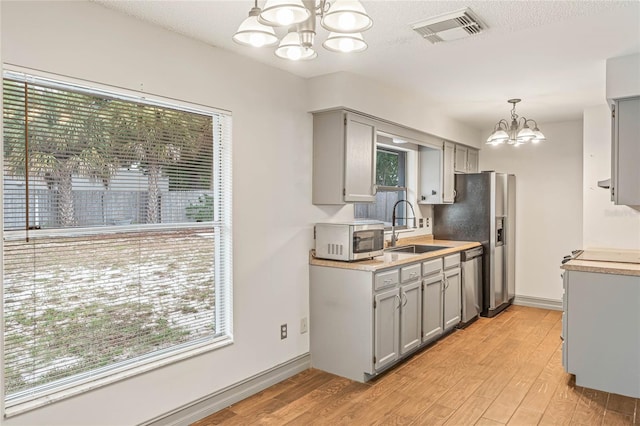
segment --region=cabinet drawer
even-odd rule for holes
[[[460,265],[460,253],[457,253],[452,255],[446,256],[444,258],[444,269],[447,269],[457,267]]]
[[[401,278],[401,282],[403,283],[417,279],[421,277],[421,264],[415,264],[401,268],[400,276]]]
[[[377,290],[397,285],[399,282],[399,270],[397,269],[388,271],[382,272],[375,274],[374,281],[374,289]]]
[[[422,263],[422,272],[423,276],[426,276],[436,274],[441,272],[442,270],[442,260],[443,259],[440,258],[431,260]]]

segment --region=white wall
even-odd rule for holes
[[[515,148],[511,146],[487,147],[482,149],[480,155],[480,170],[493,170],[515,174],[517,181],[516,212],[516,295],[557,300],[561,300],[562,288],[560,260],[574,249],[582,249],[582,121],[558,123],[541,123],[539,127],[547,138],[546,142],[536,145],[529,144]]]
[[[347,107],[371,115],[448,140],[479,148],[481,139],[480,132],[476,129],[443,115],[435,108],[429,106],[422,97],[355,74],[339,72],[309,79],[309,112],[338,107]]]
[[[640,249],[640,211],[628,206],[614,205],[610,198],[610,190],[597,187],[597,181],[610,178],[611,172],[611,122],[610,109],[606,104],[584,109],[584,150],[583,195],[584,202],[583,215],[583,248],[605,247],[609,248]]]
[[[308,251],[312,245],[311,223],[336,212],[316,209],[311,204],[312,120],[306,109],[306,80],[121,15],[92,2],[2,2],[2,62],[230,110],[233,114],[234,238],[234,328],[235,344],[218,350],[2,421],[6,425],[123,425],[140,423],[308,352],[308,334],[300,335],[298,329],[300,318],[308,315]],[[278,338],[281,323],[289,323],[289,336],[285,341]]]

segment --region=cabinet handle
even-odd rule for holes
[[[402,303],[401,301],[401,297],[398,295],[394,295],[395,298],[398,298],[398,302],[399,302],[395,309],[398,310],[400,307]]]
[[[404,297],[404,302],[402,303],[402,307],[406,306],[407,302],[408,304],[408,299],[405,293],[402,293],[401,296]]]
[[[384,282],[384,284],[391,284],[391,279],[385,279]]]

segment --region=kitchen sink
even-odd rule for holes
[[[408,245],[406,246],[394,247],[386,249],[385,251],[390,252],[394,252],[413,253],[418,254],[451,248],[446,246],[428,245]]]

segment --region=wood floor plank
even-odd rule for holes
[[[446,393],[441,396],[437,402],[441,405],[457,410],[475,391],[485,380],[474,378],[469,378],[467,379],[462,379],[448,390]]]
[[[475,426],[503,426],[504,424],[493,420],[482,417],[475,424]]]
[[[575,386],[575,377],[565,372],[561,365],[561,312],[518,306],[512,306],[493,318],[481,318],[464,329],[455,331],[437,342],[419,351],[404,362],[365,384],[356,382],[314,369],[307,370],[199,421],[193,426],[280,425],[416,425],[492,426],[509,424],[519,426],[534,425],[619,425],[640,423],[640,400]]]
[[[571,420],[572,423],[591,425],[597,425],[602,424],[606,404],[608,397],[607,393],[592,389],[584,388],[577,403],[576,410]]]
[[[438,404],[433,404],[429,409],[424,412],[414,420],[411,424],[416,426],[423,425],[431,425],[435,426],[444,424],[447,420],[455,411],[454,409]]]
[[[228,408],[216,412],[212,415],[198,421],[192,424],[192,426],[210,426],[223,424],[227,421],[238,415],[232,411]]]
[[[529,391],[535,380],[543,368],[535,365],[530,365],[520,369],[514,376],[483,415],[485,417],[503,423],[507,423]]]
[[[559,383],[540,421],[540,425],[569,425],[575,412],[577,403],[584,388],[575,386],[575,377],[562,371],[559,375]]]
[[[280,424],[284,424],[298,417],[308,411],[312,411],[334,395],[340,393],[342,389],[348,386],[351,381],[345,378],[336,377],[310,392],[304,394],[299,398],[292,401],[264,418],[264,423]],[[278,396],[276,399],[280,399]]]
[[[530,409],[522,407],[518,407],[510,419],[507,425],[517,426],[538,425],[543,413],[539,411]]]
[[[629,397],[616,394],[611,394],[610,393],[606,409],[618,412],[624,414],[629,414],[633,415],[636,410],[636,399]]]
[[[613,426],[632,425],[634,424],[633,419],[633,414],[625,414],[614,411],[605,410],[603,421],[602,425]]]
[[[290,379],[287,379],[260,392],[231,406],[232,411],[237,414],[242,414],[253,410],[263,402],[273,399],[274,397],[292,387],[296,386],[296,382]]]
[[[470,425],[475,424],[482,416],[482,415],[492,402],[491,399],[473,395],[468,398],[463,403],[445,423],[445,425],[455,426],[462,425]]]

